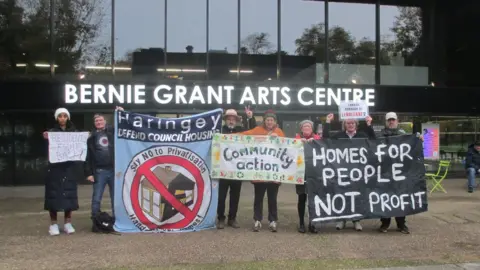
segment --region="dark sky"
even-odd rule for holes
[[[137,48],[163,47],[164,41],[164,0],[116,0],[116,57],[122,57],[129,50],[133,50]],[[174,52],[184,52],[187,45],[192,45],[195,52],[206,52],[206,27],[205,0],[169,0],[168,5],[168,29],[167,50]],[[294,54],[295,48],[294,40],[302,34],[303,30],[314,24],[324,21],[324,15],[323,2],[314,2],[299,0],[282,0],[282,49],[290,54]],[[227,48],[228,52],[235,52],[237,39],[237,0],[210,0],[210,48],[219,50]],[[356,4],[330,3],[329,9],[330,25],[342,26],[354,36],[357,40],[365,37],[375,40],[375,26],[374,5]],[[242,38],[252,33],[259,32],[267,32],[275,48],[277,43],[276,16],[276,0],[242,0],[241,9],[241,34]],[[398,12],[395,6],[381,6],[381,35],[391,35],[390,29]],[[102,39],[109,42],[110,28],[106,25],[102,34]],[[110,10],[107,6],[106,23],[110,18]]]

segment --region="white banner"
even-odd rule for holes
[[[49,163],[57,163],[69,161],[85,161],[87,154],[87,141],[89,136],[89,132],[48,132],[49,148]]]
[[[339,112],[340,118],[341,120],[350,119],[357,119],[361,120],[367,118],[365,117],[369,115],[369,108],[365,101],[344,101],[346,102],[341,102],[339,106]]]
[[[259,136],[215,134],[212,146],[212,177],[223,179],[248,180],[261,180],[295,184],[304,184],[304,179],[305,166],[303,154],[303,143],[298,139],[263,136]]]

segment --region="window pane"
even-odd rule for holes
[[[210,23],[209,21],[210,30],[209,41],[210,39],[209,53],[210,51],[209,79],[222,80],[236,79],[236,72],[238,60],[237,52],[238,48],[237,43],[237,0],[210,0]]]
[[[290,0],[282,0],[281,31],[282,62],[281,77],[282,80],[297,80],[324,83],[323,63],[324,55],[324,2],[318,1]]]
[[[242,56],[241,60],[240,77],[243,80],[258,81],[265,81],[276,77],[277,57],[276,53],[277,49],[277,0],[265,0],[261,1],[255,0],[241,0],[241,48]]]
[[[134,73],[136,77],[145,78],[154,78],[161,77],[157,69],[163,65],[164,53],[164,1],[154,0],[145,0],[141,1],[141,5],[135,1],[123,0],[115,0],[115,56],[117,69],[116,70],[116,76],[123,77],[131,76]]]
[[[169,78],[186,79],[205,79],[206,49],[206,0],[176,0],[174,1],[168,1],[167,44],[167,50],[168,54],[167,59],[167,67],[166,76]]]
[[[334,84],[375,84],[375,5],[371,4],[329,3],[329,81]]]
[[[418,85],[425,86],[429,84],[428,79],[428,72],[426,48],[428,39],[424,35],[422,20],[422,10],[417,7],[408,7],[382,6],[380,11],[381,21],[382,48],[381,69],[381,74],[380,83],[386,85]]]

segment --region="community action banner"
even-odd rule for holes
[[[425,170],[422,145],[422,141],[414,135],[403,135],[391,137],[380,138],[376,140],[358,139],[320,140],[305,144],[306,178],[310,218],[314,222],[321,222],[339,220],[346,220],[367,219],[410,215],[427,211],[428,206],[426,192]]]
[[[167,119],[148,116],[129,112],[117,111],[115,115],[115,170],[116,174],[115,191],[115,230],[121,232],[176,232],[201,230],[215,227],[215,222],[218,194],[218,182],[210,178],[210,154],[212,138],[221,126],[221,119],[222,109],[216,110],[183,118]]]
[[[237,134],[215,134],[212,146],[212,177],[215,178],[241,180],[264,180],[295,184],[304,184],[305,165],[304,161],[303,146],[301,140],[281,137],[241,135]]]

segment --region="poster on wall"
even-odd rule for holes
[[[422,134],[424,138],[424,158],[427,159],[431,159],[435,160],[439,159],[440,145],[440,141],[439,136],[440,128],[439,124],[426,123],[422,123]]]

